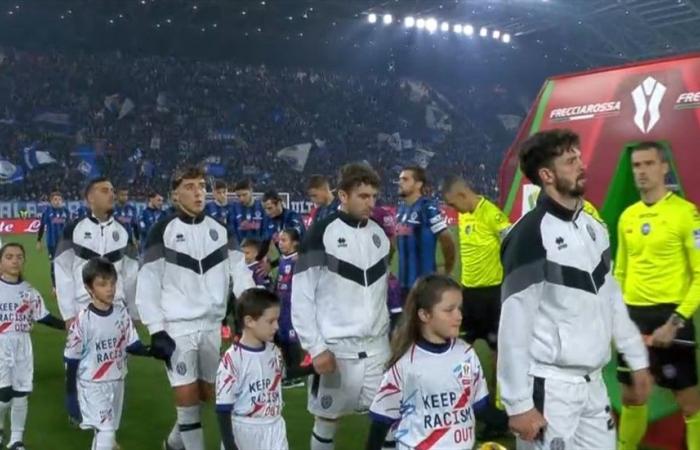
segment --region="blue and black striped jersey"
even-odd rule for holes
[[[402,288],[410,289],[419,277],[436,271],[436,257],[437,235],[447,229],[446,220],[439,207],[437,201],[426,197],[420,197],[416,202],[410,205],[404,203],[399,206],[396,219],[397,224],[396,235],[399,259],[399,280]]]

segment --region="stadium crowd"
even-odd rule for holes
[[[158,56],[134,58],[117,53],[98,55],[45,53],[5,50],[0,67],[0,156],[16,165],[23,165],[25,148],[47,151],[56,162],[25,171],[23,183],[7,183],[0,186],[0,196],[9,200],[38,199],[60,186],[66,199],[79,199],[87,177],[80,171],[75,149],[88,148],[95,152],[102,173],[118,184],[130,184],[133,197],[143,198],[150,189],[165,193],[169,176],[177,164],[210,162],[216,166],[217,177],[233,181],[251,177],[260,191],[271,187],[290,192],[294,199],[304,195],[303,177],[276,155],[280,149],[307,141],[313,144],[304,172],[332,175],[344,162],[365,161],[377,169],[385,184],[394,183],[400,167],[408,162],[430,163],[431,172],[441,174],[447,168],[470,174],[479,191],[493,197],[496,191],[495,177],[505,148],[512,142],[514,126],[506,127],[499,117],[523,115],[504,87],[487,83],[460,88],[440,87],[439,91],[421,82],[402,79],[390,74],[348,74],[319,70],[241,66],[231,62],[205,62]],[[384,188],[385,195],[395,195],[396,188]]]

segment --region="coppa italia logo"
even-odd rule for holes
[[[0,234],[14,234],[37,233],[40,227],[40,219],[0,219]]]
[[[639,85],[633,90],[631,94],[635,107],[634,123],[645,134],[650,132],[660,119],[660,112],[659,110],[660,104],[666,91],[666,87],[651,76],[649,76]]]

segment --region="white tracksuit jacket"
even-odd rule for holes
[[[82,278],[82,269],[89,259],[100,256],[104,257],[114,264],[118,275],[115,299],[124,301],[132,318],[137,318],[134,300],[138,264],[136,250],[125,227],[111,217],[105,223],[90,215],[67,225],[57,247],[56,254],[53,262],[56,282],[56,293],[60,312],[64,320],[72,319],[90,303],[90,297],[84,286]]]
[[[515,224],[503,243],[502,250],[504,277],[502,288],[502,309],[499,329],[498,378],[502,400],[510,416],[533,409],[533,377],[551,378],[582,377],[601,370],[611,358],[611,341],[623,356],[633,371],[648,367],[648,356],[639,331],[628,315],[620,288],[611,273],[609,238],[606,227],[584,211],[570,211],[542,194],[536,207]]]
[[[158,221],[150,230],[146,243],[143,264],[138,275],[136,294],[136,303],[142,320],[151,334],[164,330],[172,336],[180,336],[206,329],[217,329],[225,315],[229,292],[232,290],[237,297],[246,289],[255,286],[250,272],[244,262],[243,254],[237,250],[235,238],[227,233],[227,229],[216,220],[203,214],[193,218],[181,213],[167,216]]]
[[[387,306],[389,241],[383,229],[373,220],[357,221],[344,212],[339,211],[314,224],[305,237],[300,250],[293,277],[291,303],[293,325],[303,347],[313,357],[329,349],[342,358],[357,358],[359,353],[376,354],[386,348],[389,324]]]

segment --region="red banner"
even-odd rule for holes
[[[0,234],[14,234],[37,233],[40,227],[40,219],[0,219]]]

